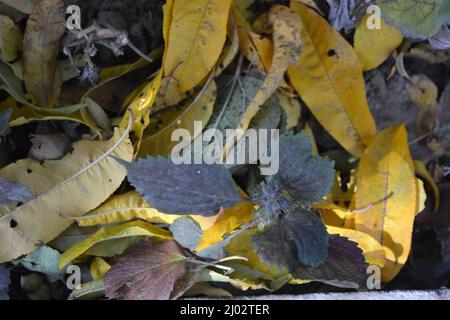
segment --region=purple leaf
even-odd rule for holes
[[[6,267],[0,266],[0,291],[2,291],[8,288],[10,284],[10,275],[9,271]]]
[[[327,254],[328,235],[324,225],[320,218],[311,212],[304,210],[298,210],[280,217],[276,223],[271,225],[264,231],[254,236],[252,241],[255,251],[263,261],[280,269],[284,269],[290,271],[294,270],[300,264],[317,267],[325,261]]]
[[[233,178],[225,167],[221,165],[189,165],[185,164],[177,165],[173,163],[170,159],[160,157],[156,158],[149,157],[130,164],[125,163],[128,171],[128,178],[130,182],[151,205],[153,207],[162,212],[169,214],[195,214],[207,216],[216,215],[222,207],[227,209],[237,202],[242,201]]]
[[[23,203],[32,200],[34,197],[29,191],[26,187],[16,182],[0,178],[0,204],[9,204],[21,202]]]
[[[105,280],[106,296],[110,299],[143,300],[169,300],[172,292],[177,281],[185,276],[187,269],[187,259],[175,241],[168,240],[157,243],[150,240],[144,240],[127,250],[123,255],[118,258],[118,263],[114,265],[105,275]]]
[[[439,32],[435,35],[434,36],[429,38],[429,41],[433,48],[441,50],[446,50],[450,49],[450,28],[447,26],[443,26]]]
[[[363,286],[366,280],[366,274],[367,266],[361,249],[353,242],[343,237],[333,235],[329,237],[328,256],[324,264],[316,268],[300,266],[294,271],[294,276],[300,279],[305,280],[317,281],[339,287],[348,288],[359,288]]]
[[[294,135],[291,134],[280,137],[280,165],[279,172],[277,176],[284,188],[286,188],[290,195],[297,199],[312,202],[316,202],[329,193],[333,184],[335,173],[334,168],[334,162],[330,161],[326,158],[311,156],[312,148],[310,137],[300,134]]]

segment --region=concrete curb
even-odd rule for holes
[[[299,301],[306,300],[304,301],[319,300],[450,300],[450,289],[442,289],[440,290],[414,291],[391,291],[387,292],[383,291],[358,292],[352,293],[324,293],[300,295],[280,295],[250,296],[230,298],[224,300],[290,300]],[[198,300],[196,299],[186,299],[189,300]],[[202,301],[206,299],[198,299]]]

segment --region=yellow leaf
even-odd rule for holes
[[[385,262],[385,250],[379,242],[369,235],[365,233],[354,230],[332,226],[327,226],[327,230],[329,234],[336,234],[343,237],[348,238],[349,240],[357,243],[359,248],[363,251],[363,254],[367,263],[371,265],[376,265],[384,268]]]
[[[145,86],[141,92],[133,101],[128,108],[132,111],[134,121],[133,124],[133,130],[136,136],[135,149],[137,153],[141,144],[141,140],[144,134],[144,131],[148,126],[150,122],[150,109],[153,105],[156,99],[158,91],[160,88],[162,76],[162,68],[160,71],[150,83]],[[126,113],[122,121],[121,126],[122,128],[126,126],[130,119],[130,114]]]
[[[302,45],[300,34],[301,25],[299,17],[287,7],[278,5],[274,5],[269,13],[269,22],[272,26],[273,30],[273,44],[274,48],[272,64],[261,87],[246,109],[237,128],[241,130],[235,135],[238,141],[243,137],[250,124],[251,120],[255,117],[259,110],[261,105],[265,103],[274,93],[280,85],[283,79],[285,73],[288,68],[297,61]],[[223,159],[226,159],[236,140],[233,136],[232,138],[228,140],[224,149]]]
[[[179,141],[172,141],[172,133],[178,129],[187,129],[190,133],[193,140],[202,132],[203,128],[197,131],[193,121],[197,121],[204,125],[208,123],[213,111],[217,92],[217,88],[215,82],[211,79],[204,89],[194,98],[190,100],[180,109],[178,106],[164,109],[151,117],[151,124],[144,135],[138,155],[142,157],[149,155],[156,156],[160,155],[166,157],[170,155],[174,147],[180,143]]]
[[[80,141],[73,145],[73,151],[60,160],[40,162],[35,160],[29,159],[20,160],[0,170],[1,177],[18,182],[24,185],[34,194],[36,198],[0,217],[0,262],[9,261],[32,251],[41,245],[52,240],[73,223],[62,217],[62,214],[70,216],[81,216],[94,209],[106,200],[121,184],[126,176],[126,169],[114,159],[132,161],[132,149],[127,130],[117,129],[113,138],[109,141]]]
[[[211,71],[218,60],[226,39],[228,17],[231,0],[192,0],[188,1],[178,0],[174,0],[171,15],[171,21],[166,51],[163,62],[164,77],[169,77],[174,80],[172,83],[180,94],[184,93],[194,88],[202,82]]]
[[[94,261],[91,263],[90,270],[91,275],[93,279],[94,280],[98,280],[103,279],[104,276],[106,272],[107,272],[111,269],[111,265],[107,263],[104,259],[99,257],[95,257]]]
[[[416,188],[417,192],[416,193],[417,197],[416,202],[416,216],[426,209],[426,202],[427,198],[425,190],[423,181],[417,178],[416,179]]]
[[[339,33],[325,20],[311,9],[301,3],[293,2],[290,7],[300,16],[303,23],[302,36],[304,43],[304,48],[296,65],[289,68],[288,73],[294,87],[313,114],[330,134],[348,151],[356,156],[361,156],[364,150],[376,133],[375,122],[369,110],[366,97],[365,86],[361,65],[357,56],[353,49]]]
[[[292,0],[294,3],[295,1],[303,3],[318,11],[320,14],[321,12],[315,1],[316,0]]]
[[[21,107],[17,107],[17,103],[14,98],[10,96],[4,101],[0,105],[0,112],[4,112],[9,109],[12,109],[12,113],[10,119],[9,126],[14,127],[21,126],[32,122],[39,121],[72,121],[80,123],[85,125],[89,127],[94,131],[96,131],[96,128],[85,122],[81,115],[79,111],[70,115],[64,116],[51,116],[40,114],[32,109],[25,106]]]
[[[336,205],[332,203],[327,203],[323,203],[315,204],[314,208],[320,211],[323,220],[326,225],[344,228],[350,227],[352,223],[351,221],[354,217],[354,214],[352,210]]]
[[[355,50],[361,62],[364,71],[368,71],[376,68],[382,64],[397,47],[399,47],[403,40],[403,36],[400,31],[381,20],[381,28],[370,30],[367,25],[368,14],[361,21],[355,32],[354,41]]]
[[[80,256],[96,244],[106,241],[116,239],[129,237],[142,236],[156,237],[162,239],[172,239],[170,232],[143,221],[134,221],[117,226],[105,228],[99,230],[89,237],[71,247],[60,256],[58,267],[61,269]]]
[[[216,77],[220,75],[233,61],[237,55],[239,51],[239,36],[237,27],[233,20],[229,18],[228,27],[228,36],[229,40],[226,44],[224,49],[220,57],[219,61],[215,75]]]
[[[413,163],[409,149],[406,128],[402,126],[394,126],[383,131],[377,135],[361,160],[357,178],[357,188],[355,196],[355,204],[357,208],[368,208],[363,212],[355,215],[355,229],[371,236],[384,246],[392,250],[393,255],[386,256],[386,263],[382,271],[382,280],[387,283],[396,276],[407,260],[411,246],[413,224],[417,208],[417,189]]]
[[[436,183],[428,171],[423,162],[416,160],[414,162],[414,166],[416,174],[422,178],[428,183],[432,190],[434,195],[434,208],[435,212],[437,212],[439,208],[440,204],[440,191]]]
[[[134,145],[135,153],[137,154],[139,150],[144,131],[148,126],[150,122],[150,110],[153,106],[157,98],[161,86],[163,75],[163,70],[162,67],[151,82],[144,86],[140,93],[134,99],[129,106],[129,108],[132,112],[134,121],[132,131],[134,131],[136,138]],[[174,0],[168,0],[163,7],[163,35],[164,41],[167,47],[169,35],[169,27],[172,20],[172,12]],[[122,128],[126,127],[130,116],[127,112],[122,121],[121,126]],[[163,54],[163,60],[167,52],[167,48]],[[135,65],[130,68],[137,67]]]
[[[131,191],[124,194],[112,196],[107,202],[85,216],[79,217],[67,217],[75,221],[81,226],[83,227],[112,224],[124,222],[139,219],[154,223],[169,224],[183,216],[165,214],[161,213],[154,209],[141,197],[137,191]],[[191,217],[199,223],[203,230],[207,230],[213,226],[218,216],[209,217],[193,216]]]
[[[292,89],[288,87],[290,91],[285,92],[285,90],[277,90],[276,95],[280,104],[283,109],[287,119],[286,129],[292,129],[297,126],[299,121],[301,117],[301,106],[298,100],[294,97],[294,93]]]
[[[314,156],[319,156],[319,153],[316,141],[312,130],[309,124],[307,123],[306,123],[304,128],[303,133],[308,136],[311,137],[312,151],[311,155],[312,154]]]
[[[251,25],[241,15],[234,2],[231,6],[231,11],[236,24],[239,38],[239,46],[240,50],[244,56],[262,72],[269,70],[272,62],[272,57],[273,53],[272,42],[270,39],[262,37],[254,32],[253,33]]]
[[[239,202],[230,208],[226,209],[223,215],[219,216],[215,224],[210,228],[204,232],[197,247],[196,251],[199,252],[209,247],[210,246],[223,240],[223,236],[235,230],[240,226],[251,221],[252,217],[253,208],[253,204],[249,202]]]

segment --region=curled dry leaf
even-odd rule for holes
[[[269,13],[269,22],[273,29],[273,53],[272,62],[265,79],[263,83],[253,99],[247,107],[237,128],[242,131],[236,135],[239,141],[243,136],[243,131],[248,129],[251,121],[256,115],[260,109],[261,105],[265,103],[270,98],[280,85],[287,69],[298,61],[299,54],[302,48],[301,27],[301,23],[299,17],[287,7],[284,6],[274,5]],[[226,159],[234,145],[235,140],[234,137],[226,143],[222,159]]]

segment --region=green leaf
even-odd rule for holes
[[[169,214],[183,214],[211,216],[217,214],[222,207],[227,208],[242,200],[237,190],[237,187],[232,177],[226,168],[221,165],[194,165],[184,164],[176,165],[169,159],[160,157],[156,158],[149,157],[130,164],[124,163],[127,168],[129,181],[152,206],[159,211]]]
[[[58,280],[63,280],[65,275],[64,271],[59,270],[58,265],[58,261],[60,257],[60,253],[57,251],[47,246],[43,246],[30,253],[21,260],[21,264],[28,270],[45,274],[47,278],[50,282],[55,282]]]
[[[439,31],[443,25],[450,22],[450,6],[446,0],[377,0],[377,5],[381,8],[382,18],[402,31],[407,37],[424,39],[432,36],[439,32]]]
[[[81,288],[75,289],[72,292],[68,298],[68,300],[89,300],[97,298],[101,298],[104,294],[105,288],[103,279],[99,279],[99,280],[89,282],[81,285]]]
[[[300,264],[313,267],[318,267],[326,260],[328,243],[328,234],[324,225],[320,218],[311,212],[299,208],[298,210],[289,214],[280,217],[278,221],[270,226],[264,231],[255,235],[252,239],[252,243],[255,251],[263,261],[280,269],[284,269],[291,272],[297,268]]]
[[[48,109],[41,108],[31,103],[25,98],[25,94],[23,90],[22,84],[20,80],[9,67],[5,64],[0,62],[0,90],[4,90],[10,94],[16,101],[32,109],[38,113],[43,115],[50,116],[66,116],[74,113],[82,109],[87,106],[84,104],[78,104],[61,107],[58,108]]]

